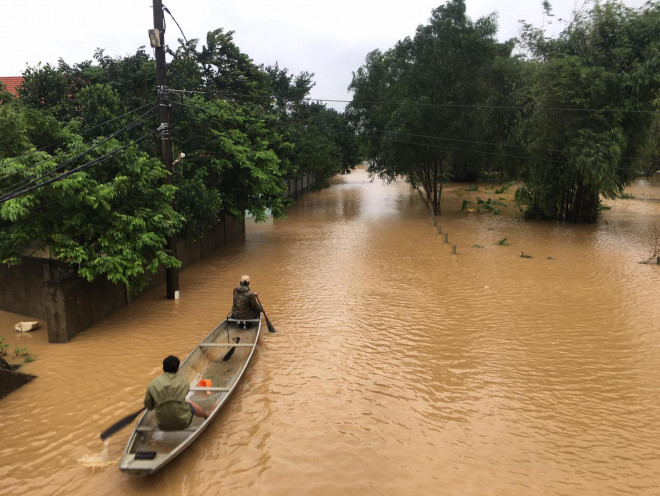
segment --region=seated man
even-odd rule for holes
[[[163,369],[164,373],[152,380],[147,388],[144,401],[145,407],[149,410],[155,409],[156,420],[160,429],[167,431],[181,430],[190,425],[192,421],[193,415],[208,418],[208,414],[200,406],[189,400],[185,400],[190,388],[188,381],[182,376],[177,374],[180,362],[176,356],[170,355],[163,360]]]
[[[249,287],[250,281],[249,275],[243,275],[240,280],[240,285],[233,290],[233,302],[231,318],[238,319],[258,319],[261,311],[263,311],[262,307],[258,301],[257,297],[257,293],[253,293]],[[249,328],[253,323],[240,322],[238,327]]]

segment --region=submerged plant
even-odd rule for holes
[[[28,350],[27,347],[21,348],[20,348],[17,346],[15,346],[14,351],[14,356],[17,357],[24,357],[29,356]]]
[[[464,199],[462,204],[461,211],[466,211],[471,212],[475,210],[479,213],[486,212],[491,212],[495,215],[499,214],[499,209],[496,207],[506,207],[507,205],[497,200],[493,200],[489,198],[485,201],[478,197],[477,197],[475,201]],[[474,209],[468,208],[468,205],[474,205],[477,207]]]
[[[504,185],[500,188],[496,189],[495,192],[497,194],[501,194],[505,192],[508,189],[515,184],[515,181],[512,181]]]

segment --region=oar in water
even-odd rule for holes
[[[145,408],[146,407],[142,407],[141,409],[125,417],[111,426],[100,434],[101,440],[104,440],[121,429],[129,424],[141,413],[142,413]]]
[[[274,327],[271,323],[267,316],[262,304],[261,303],[257,295],[256,298],[259,303],[262,307],[262,311],[266,320],[267,325],[269,332],[274,333],[276,333],[277,332]]]

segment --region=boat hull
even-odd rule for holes
[[[227,319],[222,322],[182,361],[178,373],[187,378],[191,387],[186,399],[196,403],[209,412],[209,418],[194,417],[190,426],[185,429],[176,431],[163,431],[158,428],[153,410],[147,411],[141,416],[128,441],[120,463],[120,470],[132,476],[143,477],[152,474],[160,469],[186,449],[206,428],[217,414],[233,392],[244,373],[255,351],[261,328],[261,317],[251,322],[252,326],[246,329],[239,327],[237,320]]]

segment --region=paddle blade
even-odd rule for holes
[[[266,322],[268,329],[270,333],[275,333],[277,332],[274,327],[271,323],[269,319],[266,316]]]
[[[266,322],[268,329],[270,333],[275,333],[277,332],[272,324],[268,318],[261,302],[257,296],[256,298],[259,304],[262,308],[262,311],[266,320]]]
[[[235,347],[232,347],[225,355],[222,360],[224,361],[228,361],[231,357],[233,354],[235,350]],[[232,340],[236,343],[238,343],[240,341],[240,337],[236,337]]]
[[[111,426],[100,434],[101,441],[104,440],[124,427],[130,424],[144,409],[144,407],[139,410],[125,417]]]

